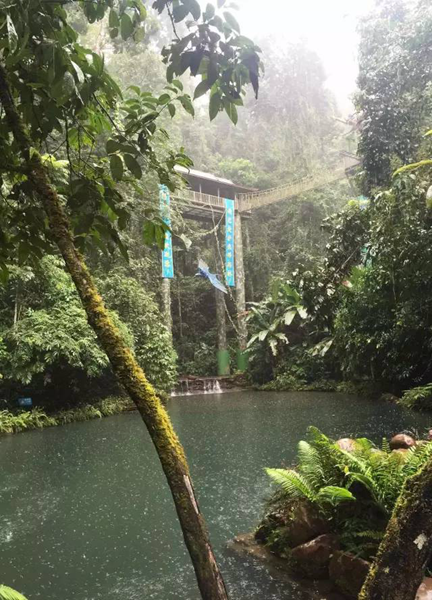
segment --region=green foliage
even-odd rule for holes
[[[125,276],[120,273],[111,272],[106,279],[101,281],[99,286],[109,308],[118,314],[122,322],[126,324],[133,337],[133,347],[138,361],[149,379],[159,391],[169,392],[173,388],[177,378],[176,361],[177,356],[172,346],[171,336],[154,299],[136,280]]]
[[[0,411],[0,433],[17,433],[30,430],[63,425],[80,421],[85,421],[115,415],[130,409],[131,403],[128,399],[122,398],[109,397],[90,405],[82,405],[72,409],[49,414],[38,408],[32,409],[31,411],[13,412],[6,410]]]
[[[8,587],[3,585],[0,585],[0,600],[26,600],[26,599],[23,595]]]
[[[107,72],[103,57],[81,45],[77,32],[69,25],[76,20],[76,11],[67,12],[61,3],[32,0],[25,3],[16,0],[3,4],[0,19],[0,44],[2,59],[14,101],[31,139],[32,154],[48,152],[54,160],[47,167],[58,192],[65,201],[76,238],[81,250],[93,244],[105,249],[116,246],[127,256],[119,234],[131,218],[131,211],[125,196],[126,191],[146,195],[144,175],[155,173],[159,181],[173,190],[179,180],[174,171],[175,165],[191,166],[182,149],[177,151],[161,146],[168,134],[159,120],[162,113],[174,116],[177,105],[193,116],[194,110],[190,96],[183,91],[183,84],[175,78],[187,72],[211,81],[212,97],[220,99],[218,110],[226,110],[233,117],[249,82],[257,95],[260,66],[259,50],[252,41],[240,35],[232,15],[226,13],[209,18],[209,10],[202,15],[198,3],[192,0],[177,3],[173,14],[170,0],[157,0],[152,4],[159,14],[168,12],[174,27],[191,15],[195,20],[187,24],[188,34],[181,38],[177,35],[174,41],[163,49],[163,59],[167,66],[168,84],[159,96],[134,86],[124,98],[119,86]],[[20,262],[34,264],[47,252],[52,252],[52,241],[40,202],[34,197],[16,141],[11,134],[10,126],[3,113],[0,122],[0,151],[3,157],[0,172],[0,210],[1,230],[0,272],[6,277],[9,263],[19,257]],[[145,6],[138,0],[113,1],[103,0],[96,3],[80,1],[77,5],[89,23],[107,20],[110,39],[142,41],[147,13]],[[160,219],[154,217],[154,242],[164,225]],[[101,151],[101,142],[106,142],[106,153]]]
[[[115,391],[115,385],[110,374],[109,362],[88,322],[70,277],[64,270],[61,261],[52,257],[45,257],[37,269],[16,269],[7,287],[0,291],[0,369],[3,376],[3,384],[26,385],[40,393],[45,386],[47,395],[51,384],[57,392],[67,379],[70,392],[87,392],[90,383],[96,391],[98,381],[106,380],[105,393]],[[173,387],[176,376],[175,359],[171,340],[153,298],[143,290],[137,281],[124,275],[112,273],[108,278],[101,281],[101,287],[106,293],[108,306],[111,310],[111,315],[130,348],[134,350],[139,361],[158,390],[167,392]],[[63,398],[68,395],[64,389]]]
[[[364,160],[363,184],[368,193],[374,188],[389,185],[393,168],[423,158],[423,154],[430,152],[430,143],[423,139],[424,132],[431,127],[432,101],[431,89],[432,73],[430,56],[432,13],[430,4],[421,1],[409,2],[402,0],[386,0],[362,22],[361,31],[359,89],[356,102],[360,117],[360,151]]]
[[[418,386],[404,392],[402,396],[398,401],[400,405],[410,409],[426,410],[430,410],[432,407],[432,384],[427,384],[423,386]]]
[[[432,240],[432,219],[426,204],[424,182],[416,176],[401,174],[395,178],[391,189],[378,195],[369,210],[369,231],[367,244],[369,257],[368,266],[352,271],[348,287],[341,288],[340,302],[335,322],[333,348],[347,377],[357,379],[367,378],[380,382],[386,382],[397,390],[413,383],[420,383],[430,377],[431,328],[429,299],[431,295],[430,285],[432,270],[430,251]]]
[[[287,282],[279,280],[274,280],[272,287],[272,294],[264,300],[259,303],[250,303],[250,309],[246,320],[251,325],[252,335],[248,342],[248,349],[252,362],[255,358],[255,353],[260,347],[262,343],[270,350],[273,357],[277,356],[280,346],[289,343],[289,339],[285,333],[288,327],[292,325],[297,316],[301,320],[307,319],[307,313],[302,303],[301,298],[296,289]]]

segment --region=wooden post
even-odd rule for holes
[[[246,371],[247,367],[247,358],[245,351],[247,347],[248,335],[246,321],[245,322],[246,312],[245,279],[243,252],[242,230],[241,215],[238,209],[235,214],[235,256],[236,278],[236,301],[238,329],[238,341],[237,364],[238,370],[242,372]]]

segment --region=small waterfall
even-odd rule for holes
[[[223,393],[223,390],[218,379],[216,378],[209,378],[195,378],[190,380],[186,378],[180,380],[176,389],[172,391],[171,395],[172,397],[204,394],[219,394]]]

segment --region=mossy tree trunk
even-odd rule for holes
[[[425,569],[430,559],[432,551],[432,463],[427,463],[419,473],[408,479],[400,496],[388,525],[385,536],[379,548],[376,561],[371,568],[367,579],[359,596],[359,600],[414,600],[418,589],[424,576]]]
[[[114,372],[137,407],[154,443],[171,490],[186,544],[192,561],[203,600],[224,600],[228,598],[224,583],[210,545],[206,526],[196,500],[184,451],[174,431],[168,414],[117,329],[112,322],[85,263],[75,246],[68,219],[55,189],[51,184],[39,154],[30,152],[31,143],[14,103],[8,83],[5,69],[0,65],[0,102],[3,106],[8,124],[21,153],[28,177],[47,214],[51,232],[75,284],[89,321],[110,361]]]

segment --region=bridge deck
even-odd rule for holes
[[[324,171],[318,174],[305,177],[290,182],[285,185],[262,191],[237,195],[235,199],[235,208],[246,217],[250,215],[251,211],[271,204],[290,199],[308,191],[319,188],[344,178],[351,169],[359,164],[359,160],[352,156],[347,156],[331,171]],[[202,219],[207,220],[215,216],[224,214],[225,210],[224,198],[190,190],[185,189],[177,191],[172,201],[180,207],[184,216],[188,218]]]

